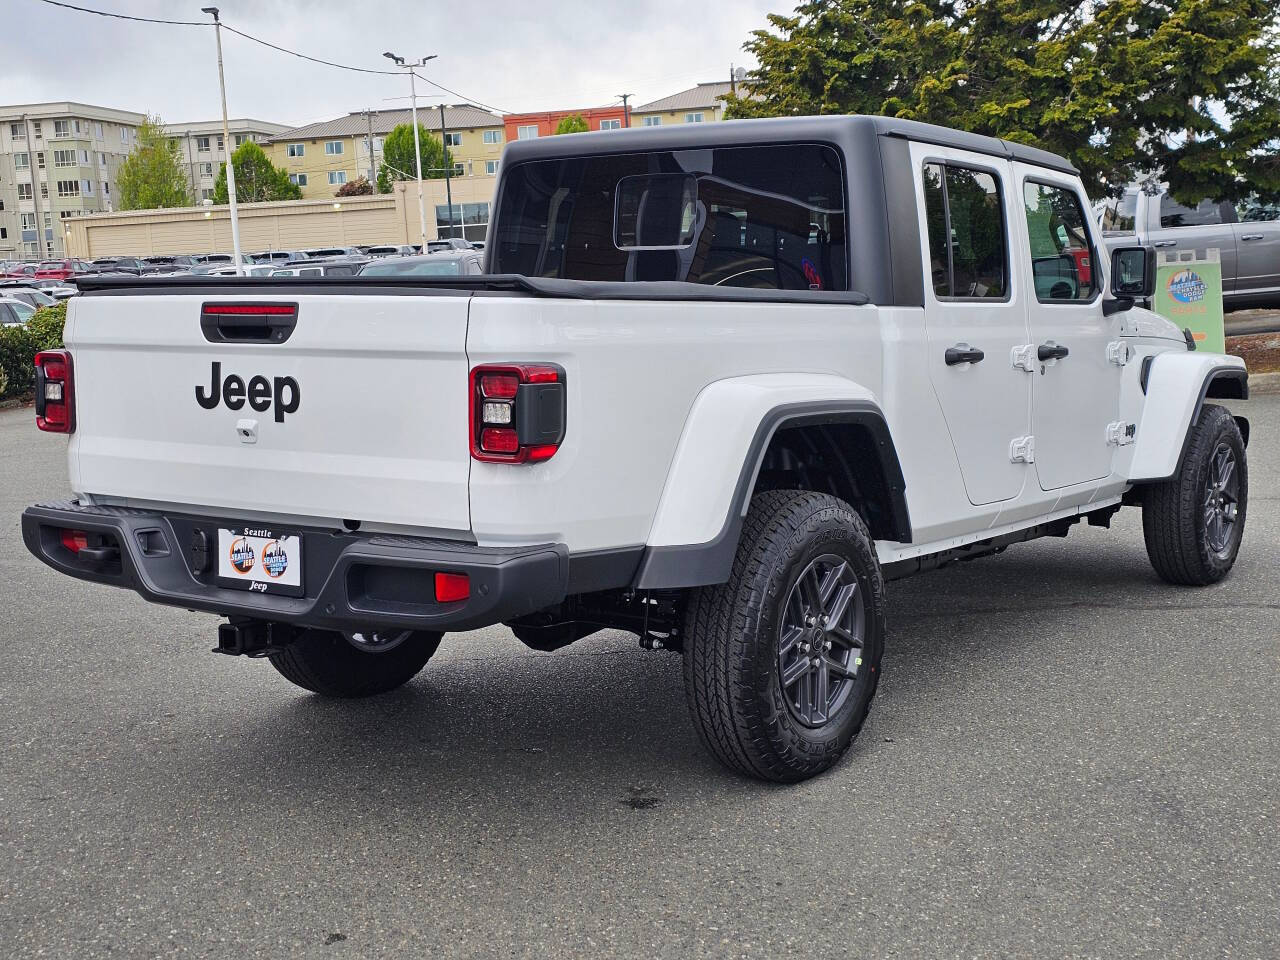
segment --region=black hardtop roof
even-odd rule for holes
[[[507,165],[528,160],[545,160],[592,155],[687,149],[767,143],[864,140],[874,137],[891,137],[955,148],[1023,162],[1074,175],[1080,172],[1068,160],[1051,152],[1005,140],[911,120],[861,115],[831,115],[738,120],[696,124],[679,124],[571,134],[513,141],[507,145],[504,158]]]

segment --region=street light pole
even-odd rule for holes
[[[420,214],[421,250],[424,254],[427,249],[426,222],[423,192],[420,137],[416,109],[416,75],[414,71],[436,56],[432,55],[424,57],[416,63],[410,62],[390,52],[385,52],[384,56],[392,60],[408,71],[411,82],[411,110],[415,149],[415,160],[419,214]]]
[[[451,232],[454,222],[452,218],[453,213],[451,191],[452,160],[448,152],[447,143],[448,138],[445,117],[445,107],[442,102],[440,106],[442,152],[446,186],[446,196],[448,211],[448,220]],[[461,216],[458,223],[459,235],[462,233]]]
[[[217,46],[217,54],[223,123],[224,151],[227,157],[226,165],[234,264],[237,275],[243,275],[243,266],[239,230],[237,201],[232,150],[225,89],[225,80],[220,35],[219,9],[215,7],[204,7],[201,12],[210,14],[214,21]]]

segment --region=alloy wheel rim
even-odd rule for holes
[[[1234,536],[1239,507],[1239,470],[1234,452],[1228,443],[1222,442],[1216,448],[1210,459],[1207,473],[1203,506],[1206,539],[1210,550],[1219,557],[1228,553]]]
[[[866,634],[866,601],[852,566],[843,557],[827,554],[810,561],[791,588],[783,608],[778,641],[778,665],[781,688],[789,710],[800,723],[812,728],[821,727],[837,714],[851,693],[859,671]]]

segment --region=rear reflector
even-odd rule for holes
[[[511,428],[488,427],[481,431],[480,448],[482,452],[493,454],[515,454],[519,451],[520,445],[516,431]]]
[[[434,577],[436,599],[438,603],[448,603],[461,601],[469,598],[469,576],[464,574],[437,572]]]
[[[86,532],[78,530],[63,528],[60,532],[60,537],[62,545],[73,553],[78,553],[82,550],[86,549],[88,545],[88,536]]]
[[[75,427],[74,404],[74,384],[72,358],[67,349],[40,351],[34,358],[36,371],[35,396],[35,409],[38,429],[48,432],[71,433]]]

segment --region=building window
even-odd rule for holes
[[[16,170],[29,169],[30,165],[30,154],[26,152],[14,153],[14,165]]]
[[[621,120],[616,118],[601,120],[599,128],[601,130],[606,130],[621,129]]]
[[[645,116],[641,124],[646,127],[657,126],[661,125],[662,121],[662,116]]]
[[[213,177],[213,164],[210,162],[204,162],[200,164],[200,172],[202,176]]]
[[[286,147],[286,153],[287,157],[303,157],[305,153],[305,145],[302,143],[289,143]]]
[[[104,139],[103,125],[99,122],[94,122],[94,133],[95,139],[100,140]]]
[[[196,144],[197,152],[202,153],[206,153],[210,152],[210,137],[196,137]]]
[[[94,185],[92,180],[81,180],[81,191],[84,196],[94,196]]]
[[[100,165],[105,167],[108,163],[107,154],[99,151],[98,156]]]
[[[78,197],[80,194],[80,185],[79,181],[73,180],[68,181],[57,181],[57,193],[59,197]]]
[[[689,113],[685,115],[685,123],[697,123],[704,122],[704,114],[700,111],[695,113]]]
[[[3,227],[0,227],[0,239],[7,239],[7,228]]]
[[[214,191],[212,188],[201,188],[201,200],[213,200]]]
[[[76,165],[76,152],[73,150],[54,150],[54,167],[70,167]]]
[[[462,137],[461,133],[447,132],[444,135],[444,143],[446,147],[460,147],[462,144]]]
[[[224,140],[222,135],[217,135],[216,141],[216,145],[217,149],[220,153],[224,151]]]
[[[502,131],[498,130],[485,130],[483,133],[483,144],[497,144],[503,142]]]
[[[444,204],[436,205],[436,213],[437,235],[441,238],[462,237],[471,241],[483,241],[486,237],[489,219],[489,203],[455,203],[452,207],[452,217],[450,217],[450,207]]]
[[[37,161],[37,165],[39,169],[45,169],[45,153],[42,151],[36,153]]]
[[[84,150],[79,151],[80,159],[80,164],[85,166],[89,165],[90,161],[89,152]]]
[[[33,199],[33,188],[31,183],[17,183],[17,196],[20,201]]]
[[[344,144],[342,140],[325,141],[325,155],[342,155],[344,152]]]
[[[121,144],[127,144],[128,140],[128,131],[126,127],[122,126],[118,128],[119,132],[119,139]]]
[[[499,167],[499,161],[495,160],[486,160],[485,165],[486,175],[496,175]]]
[[[517,138],[520,140],[534,139],[538,137],[538,125],[531,125],[519,126],[517,129]]]
[[[102,192],[104,196],[110,196],[110,187],[109,182],[103,180],[101,184],[102,188]]]
[[[49,191],[47,182],[42,182],[40,185],[40,193],[42,199],[47,199],[49,195]]]
[[[236,134],[233,139],[236,147],[240,146],[248,139],[249,139],[247,135],[241,134]]]
[[[22,213],[20,216],[22,230],[35,230],[37,221],[34,213]]]
[[[466,174],[465,163],[460,161],[453,163],[453,176],[458,177],[465,176]]]
[[[44,211],[43,216],[44,225],[46,229],[51,229],[52,225],[52,215],[50,211]]]
[[[331,185],[342,185],[347,183],[347,173],[344,171],[328,171],[328,183]]]
[[[55,138],[62,138],[69,137],[70,133],[70,121],[66,120],[54,120],[54,134]]]
[[[304,173],[289,174],[290,182],[300,187],[304,187],[308,185],[308,175]]]
[[[13,140],[26,140],[26,131],[24,123],[10,123],[10,135]]]
[[[41,121],[37,120],[32,123],[33,136],[38,139],[42,137],[42,126]]]

